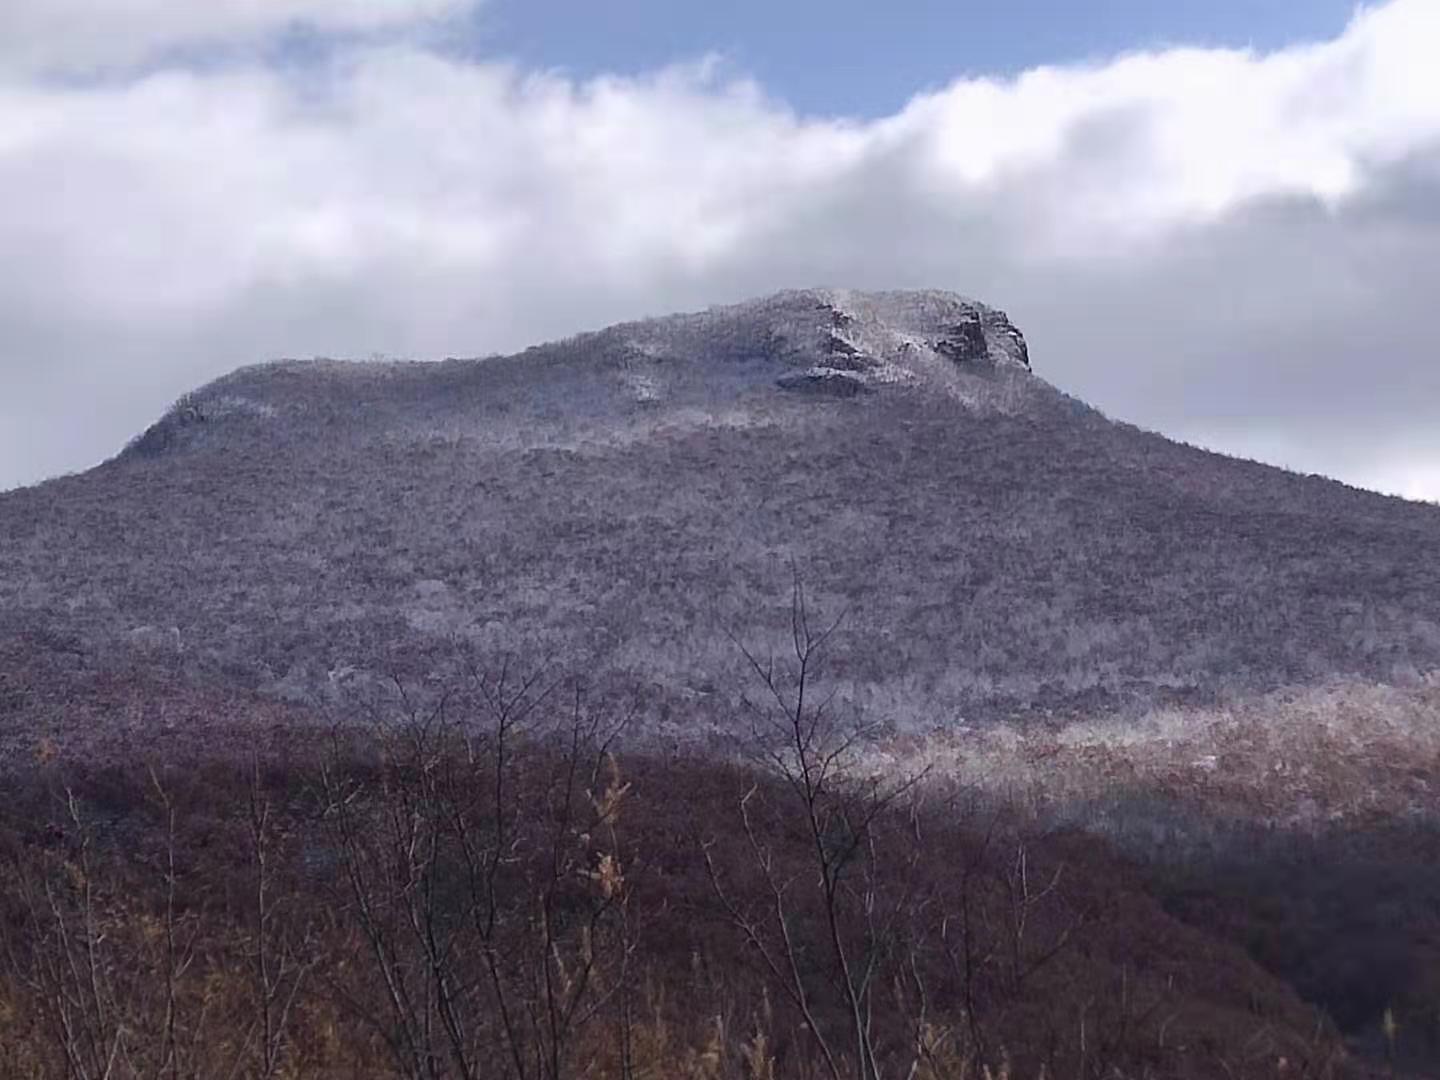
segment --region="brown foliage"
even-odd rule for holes
[[[16,786],[4,830],[3,966],[0,987],[0,1074],[61,1077],[400,1076],[781,1078],[823,1076],[1212,1076],[1333,1075],[1338,1050],[1298,1001],[1241,957],[1168,919],[1121,864],[1078,835],[1035,835],[953,793],[929,791],[872,808],[851,863],[838,873],[817,866],[813,834],[786,780],[743,764],[610,753],[604,729],[569,698],[557,722],[467,735],[437,715],[383,737],[337,741],[323,769],[260,770],[217,763],[202,772],[46,775]],[[834,942],[870,974],[847,987]],[[535,710],[558,710],[554,691]]]

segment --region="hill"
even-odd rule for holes
[[[107,464],[0,497],[0,764],[12,797],[0,812],[0,1063],[18,1075],[66,1075],[76,1057],[124,1044],[134,1073],[175,1067],[174,1016],[189,1016],[190,1056],[263,1072],[280,1061],[332,1074],[462,1075],[516,1041],[479,978],[491,930],[457,922],[457,895],[507,911],[506,993],[538,1010],[563,955],[588,963],[595,940],[572,919],[586,904],[621,947],[578,1053],[601,1075],[636,1075],[636,1061],[698,1078],[816,1075],[847,1029],[843,957],[823,941],[824,896],[784,882],[824,882],[837,839],[872,884],[842,894],[842,930],[888,967],[874,1003],[880,1068],[936,1077],[1003,1069],[1103,1076],[1362,1075],[1341,1044],[1421,1071],[1440,1067],[1434,859],[1440,837],[1440,510],[1206,452],[1109,419],[1036,375],[1022,334],[1000,310],[949,294],[807,291],[614,327],[506,357],[415,363],[278,362],[243,369],[189,394]],[[823,635],[800,716],[841,746],[807,845],[789,756],[755,736],[767,695],[793,701],[799,655]],[[437,963],[403,921],[422,916],[447,938],[439,985],[464,985],[451,1066],[437,1065],[444,995],[399,1002],[390,990]],[[503,895],[476,891],[471,829],[516,843]],[[596,841],[604,772],[635,778],[625,826]],[[506,680],[548,689],[528,728],[494,727]],[[290,1036],[254,1039],[285,985],[296,1003]],[[875,792],[925,770],[913,796],[868,818]],[[71,974],[102,956],[107,982],[77,1005]],[[772,916],[775,885],[799,904],[800,946]],[[759,947],[798,949],[792,974],[754,966]],[[246,958],[273,946],[281,966],[247,984]],[[701,1018],[685,995],[700,963],[709,979]],[[158,948],[183,930],[203,964]],[[301,920],[269,938],[272,900]],[[559,1036],[536,1027],[519,1040],[539,1054]],[[899,905],[879,939],[871,919],[880,901]]]
[[[792,575],[800,577],[817,612],[847,615],[830,648],[840,701],[898,734],[1139,714],[1164,706],[1205,707],[1282,688],[1341,679],[1410,683],[1440,663],[1440,510],[1201,451],[1108,419],[1033,375],[1022,335],[1000,311],[945,293],[807,292],[610,328],[512,356],[427,363],[284,362],[243,369],[187,396],[113,461],[87,473],[0,496],[0,621],[32,662],[167,675],[209,692],[250,692],[314,706],[362,698],[392,675],[418,678],[452,672],[472,653],[544,655],[588,675],[596,693],[644,697],[650,733],[673,742],[724,730],[745,676],[736,641],[761,654],[786,638]],[[11,692],[10,735],[68,734]]]

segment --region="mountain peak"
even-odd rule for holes
[[[211,442],[220,431],[272,432],[296,420],[310,430],[357,422],[373,429],[385,413],[400,415],[406,425],[459,411],[493,429],[528,414],[531,429],[552,422],[618,420],[635,408],[663,405],[681,410],[790,396],[846,398],[909,387],[938,394],[970,407],[1010,400],[1014,381],[1029,382],[1030,365],[1025,339],[1004,312],[960,295],[939,290],[871,292],[836,289],[789,290],[735,304],[630,322],[531,348],[514,356],[432,363],[281,361],[242,368],[188,395],[129,445],[130,454],[149,457],[184,445]]]
[[[954,363],[986,363],[1030,369],[1025,338],[1004,312],[954,292],[934,290],[862,291],[843,289],[817,289],[774,294],[767,302],[778,307],[797,306],[807,302],[830,314],[831,333],[877,354],[913,349],[930,350]]]
[[[645,354],[729,352],[736,343],[769,356],[789,368],[777,380],[784,389],[822,389],[841,394],[859,393],[880,384],[928,382],[960,372],[1005,369],[1030,370],[1026,340],[1004,312],[955,293],[933,290],[868,292],[844,289],[789,290],[696,314],[672,316],[611,328]]]

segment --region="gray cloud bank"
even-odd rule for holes
[[[1269,54],[1179,49],[952,85],[874,123],[799,116],[710,60],[636,79],[577,82],[496,62],[461,61],[410,41],[356,41],[315,67],[275,67],[242,60],[200,69],[160,65],[146,74],[63,81],[0,55],[0,488],[87,466],[115,452],[181,392],[241,364],[278,355],[472,355],[501,351],[629,317],[710,304],[802,284],[951,287],[1005,307],[1028,334],[1039,373],[1115,416],[1213,447],[1416,497],[1440,498],[1440,374],[1433,282],[1440,278],[1440,6],[1430,0],[1398,0],[1363,12],[1334,40]],[[338,26],[366,5],[324,0],[285,0],[275,8]],[[26,56],[61,47],[34,30]],[[165,0],[146,0],[163,40]],[[415,2],[415,19],[459,5]]]

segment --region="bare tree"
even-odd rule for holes
[[[28,942],[7,941],[6,952],[10,969],[37,1002],[47,1033],[68,1077],[84,1080],[118,1077],[174,1080],[194,1074],[195,1049],[204,1021],[204,999],[190,986],[200,930],[198,918],[181,910],[178,902],[177,815],[171,796],[154,771],[149,773],[151,803],[163,822],[158,865],[146,868],[146,877],[158,881],[159,912],[127,904],[106,879],[97,859],[95,832],[73,790],[64,791],[60,824],[54,825],[50,844],[34,858],[13,866],[14,889],[24,913]]]
[[[112,947],[104,926],[93,863],[93,836],[75,795],[67,790],[64,799],[64,826],[56,829],[63,849],[42,859],[38,866],[16,866],[14,880],[34,939],[22,957],[10,943],[12,966],[39,1004],[45,1026],[61,1058],[66,1076],[78,1080],[105,1080],[117,1074],[126,1050],[127,1031],[122,1021],[113,980]]]
[[[702,846],[712,890],[724,913],[801,1016],[829,1075],[838,1080],[848,1072],[860,1080],[884,1080],[878,1000],[907,935],[915,927],[916,871],[921,857],[920,822],[912,796],[923,773],[889,780],[860,772],[860,752],[875,729],[838,718],[831,710],[833,695],[815,700],[822,652],[842,622],[843,613],[819,630],[812,628],[803,586],[797,576],[792,591],[789,671],[736,642],[765,691],[765,700],[752,707],[752,745],[782,790],[778,797],[762,784],[753,784],[737,801],[738,822],[767,898],[763,905],[746,905],[725,881],[712,855],[713,839]],[[799,822],[813,876],[797,879],[782,872],[766,831],[756,825],[756,807]],[[817,904],[822,928],[824,962],[817,965],[801,940],[809,900]],[[843,1014],[842,1033],[832,1030],[821,1015],[821,1001]],[[882,852],[882,845],[898,832],[906,842]]]
[[[286,927],[287,912],[284,896],[277,897],[274,866],[276,841],[273,807],[265,791],[258,759],[253,759],[247,792],[246,819],[252,873],[251,893],[253,922],[248,941],[254,1015],[250,1039],[257,1059],[253,1075],[259,1080],[268,1080],[277,1075],[286,1056],[290,1023],[300,991],[315,962],[301,950],[306,933],[298,946],[294,932]],[[231,1075],[239,1073],[242,1059],[238,1059]]]
[[[365,944],[375,995],[342,990],[346,1003],[382,1036],[404,1075],[419,1078],[507,1076],[520,1080],[559,1080],[570,1075],[578,1039],[618,998],[627,983],[635,943],[628,913],[630,883],[614,825],[629,789],[622,781],[610,747],[626,721],[612,724],[587,709],[577,687],[562,717],[539,718],[557,695],[541,672],[517,679],[507,665],[493,675],[473,669],[468,689],[477,713],[455,721],[445,714],[456,697],[446,694],[430,709],[416,710],[400,688],[407,719],[389,735],[375,777],[366,781],[327,767],[323,777],[327,821],[342,863],[347,897],[341,914]]]

